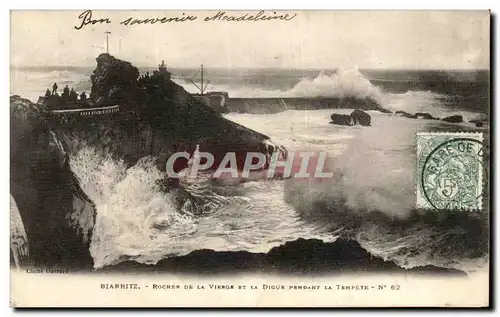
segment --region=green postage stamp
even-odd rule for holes
[[[483,134],[458,132],[454,133],[444,132],[417,133],[417,172],[416,176],[417,194],[416,207],[422,209],[434,209],[455,210],[476,211],[482,209],[484,168],[483,157]]]

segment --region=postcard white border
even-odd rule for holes
[[[9,56],[9,9],[47,9],[51,8],[66,9],[80,9],[84,8],[107,9],[113,8],[120,9],[164,9],[168,8],[175,9],[200,9],[204,8],[251,9],[266,8],[295,9],[462,9],[492,9],[497,15],[500,10],[500,2],[491,0],[461,1],[446,1],[424,0],[413,2],[392,1],[384,0],[375,2],[366,0],[362,1],[353,0],[342,2],[338,1],[328,2],[320,0],[275,2],[258,0],[246,2],[216,0],[209,3],[201,0],[182,1],[177,3],[150,1],[146,0],[138,1],[124,0],[114,3],[92,0],[83,2],[46,0],[42,3],[34,0],[20,0],[13,2],[3,1],[1,5],[2,23],[1,34],[4,47],[2,51],[5,69],[2,73],[2,84],[3,100],[7,100],[9,80],[8,74]],[[4,175],[1,185],[0,198],[6,208],[9,203],[9,180],[7,176],[9,172],[7,151],[4,151],[1,167],[1,174]],[[9,252],[8,235],[4,234],[1,253],[3,281],[9,280]],[[9,128],[7,115],[0,116],[4,122],[1,126],[0,140],[4,148],[8,148],[9,140]],[[3,283],[2,296],[4,304],[2,305],[3,315],[9,315],[14,314],[13,310],[8,308],[9,290],[9,283]],[[3,233],[8,232],[9,221],[5,219],[2,223],[4,227]],[[497,110],[495,117],[490,119],[498,122],[500,116]],[[419,312],[427,316],[439,313],[424,311],[425,312]],[[51,311],[37,312],[34,314],[45,314],[52,315]],[[219,316],[221,312],[211,312],[207,315]],[[500,197],[497,185],[494,197]],[[499,292],[495,292],[495,301],[498,305],[498,296]],[[498,155],[493,163],[498,166],[499,160]],[[495,225],[498,229],[499,217],[495,217],[496,221]],[[494,92],[498,91],[498,80],[494,88]],[[498,181],[498,173],[494,173],[495,181]],[[345,312],[334,312],[339,315],[348,314]],[[7,113],[8,107],[0,108]],[[97,315],[103,315],[104,313],[93,312]],[[62,311],[62,315],[72,313]],[[499,251],[495,250],[494,258]],[[496,48],[497,39],[493,43]],[[8,217],[7,211],[3,216]],[[497,68],[490,70],[496,72]],[[494,275],[498,278],[498,272]],[[258,312],[266,314],[269,312]],[[449,7],[450,3],[453,7]]]

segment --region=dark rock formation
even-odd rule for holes
[[[463,117],[460,115],[454,115],[452,116],[446,117],[441,120],[443,121],[453,123],[459,123],[463,122]]]
[[[69,114],[60,115],[49,112],[44,104],[34,104],[27,100],[16,97],[11,97],[11,193],[16,202],[24,224],[33,261],[45,265],[70,265],[85,266],[93,263],[88,248],[94,220],[94,205],[81,189],[69,166],[68,156],[78,151],[84,145],[123,160],[129,167],[145,156],[153,156],[157,158],[159,168],[165,170],[166,161],[171,154],[178,151],[193,152],[198,144],[200,150],[212,153],[215,157],[215,169],[227,152],[236,152],[238,166],[242,168],[248,151],[271,154],[278,151],[286,157],[286,150],[270,142],[269,137],[225,119],[218,113],[194,98],[162,72],[155,72],[152,76],[138,80],[138,72],[135,67],[108,54],[102,54],[97,59],[97,67],[92,76],[91,102],[96,106],[120,105],[120,112],[113,116],[85,117]],[[165,190],[178,191],[180,199],[185,201],[192,198],[174,184],[168,183]],[[179,171],[187,166],[187,160],[177,160],[173,170]],[[192,201],[196,210],[196,200]]]
[[[349,115],[336,114],[332,114],[331,117],[331,124],[344,125],[350,126],[353,125],[353,120],[351,116]]]
[[[470,120],[469,123],[471,123],[475,124],[476,127],[483,127],[484,125],[483,121],[475,119],[474,120]]]
[[[415,119],[419,118],[423,119],[432,120],[439,120],[439,118],[434,117],[428,113],[423,113],[419,112],[415,114],[413,114],[403,111],[396,111],[395,114],[408,118]],[[458,123],[463,122],[463,117],[460,115],[453,115],[455,116],[451,116],[443,118],[442,121],[453,123]]]
[[[37,106],[24,99],[12,97],[10,101],[11,107],[11,115],[10,168],[11,172],[10,191],[15,200],[25,228],[29,244],[31,260],[35,265],[45,266],[62,265],[76,265],[81,266],[92,265],[92,259],[88,249],[91,231],[94,223],[94,205],[81,189],[68,164],[67,154],[58,145],[52,134],[47,127],[43,106]]]
[[[335,114],[335,113],[331,115],[331,124],[344,125],[350,126],[355,125],[370,126],[371,124],[371,116],[362,110],[356,109],[349,115]]]
[[[428,113],[424,113],[418,112],[419,113],[415,113],[415,117],[421,119],[419,118],[423,119],[432,120],[436,120],[439,119],[434,117]]]
[[[377,110],[383,113],[391,113],[393,112],[389,110],[381,107],[378,109]]]
[[[91,76],[92,87],[90,97],[93,102],[99,106],[104,106],[117,105],[125,106],[139,102],[138,84],[137,80],[139,76],[139,70],[128,62],[117,59],[108,54],[100,54],[96,60],[98,65]]]
[[[315,239],[299,239],[274,248],[267,253],[252,253],[244,251],[232,252],[219,252],[212,250],[196,250],[185,256],[164,259],[153,266],[144,265],[134,262],[123,262],[113,267],[105,267],[99,271],[103,273],[116,272],[165,272],[211,274],[225,274],[246,272],[300,274],[320,274],[364,271],[369,272],[379,272],[421,274],[438,274],[466,276],[464,272],[458,270],[442,268],[429,265],[410,269],[401,268],[391,261],[385,261],[374,256],[361,247],[359,243],[353,240],[339,239],[331,244]]]
[[[408,118],[412,118],[413,119],[417,118],[417,116],[407,112],[403,111],[396,111],[395,114]]]
[[[371,116],[362,110],[356,109],[349,115],[352,117],[354,125],[358,125],[357,124],[364,126],[370,126],[371,124]]]
[[[137,69],[129,63],[119,60],[108,54],[102,54],[97,59],[97,67],[92,77],[93,88],[91,97],[96,100],[101,100],[104,105],[118,103],[123,114],[121,130],[137,135],[146,129],[152,138],[144,141],[151,144],[144,147],[150,152],[132,153],[127,150],[127,155],[132,158],[137,159],[145,155],[153,155],[160,158],[165,158],[177,151],[185,151],[192,153],[199,144],[201,152],[211,152],[215,158],[215,169],[227,152],[236,152],[238,167],[243,167],[247,152],[273,153],[279,149],[274,146],[269,146],[269,137],[225,119],[215,110],[195,98],[181,87],[173,82],[165,73],[156,71],[150,76],[138,78]],[[175,171],[186,167],[187,160],[176,160]]]

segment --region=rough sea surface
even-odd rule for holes
[[[201,180],[186,181],[184,185],[192,194],[202,198],[209,212],[199,216],[190,213],[189,208],[179,211],[174,208],[173,197],[162,192],[155,181],[166,176],[156,168],[152,158],[146,157],[130,168],[90,147],[84,147],[70,158],[70,165],[84,191],[97,206],[97,219],[92,238],[91,251],[96,269],[126,260],[155,265],[161,258],[184,255],[198,249],[213,249],[217,251],[235,251],[266,252],[274,247],[299,238],[316,238],[330,243],[342,235],[355,239],[372,254],[394,261],[402,267],[431,265],[473,271],[486,266],[489,244],[488,210],[478,213],[456,213],[414,211],[415,195],[416,131],[451,131],[478,130],[472,123],[452,124],[433,120],[413,119],[371,111],[372,127],[329,125],[331,113],[349,114],[353,109],[311,110],[307,111],[287,110],[284,103],[282,112],[271,114],[231,113],[223,115],[228,119],[270,136],[273,141],[286,147],[290,151],[324,151],[330,154],[329,169],[336,171],[333,179],[321,182],[313,180],[263,180],[217,186]],[[391,111],[427,112],[436,117],[460,114],[467,121],[474,119],[489,119],[489,72],[420,71],[300,70],[208,70],[209,90],[228,92],[231,98],[346,96],[370,97]],[[11,71],[11,93],[36,101],[54,81],[62,88],[66,84],[80,92],[90,90],[88,68],[53,68],[15,69]],[[194,74],[196,70],[174,70],[173,73],[187,90],[195,92],[194,88],[180,77],[185,74]],[[13,220],[14,228],[22,227],[19,220]],[[489,124],[480,130],[489,133]]]

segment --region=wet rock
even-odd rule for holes
[[[128,166],[133,166],[142,158],[149,156],[158,158],[157,165],[165,168],[166,162],[172,153],[185,151],[192,154],[198,144],[201,151],[211,153],[216,158],[212,168],[216,169],[227,152],[235,152],[238,168],[242,169],[248,152],[259,152],[265,154],[276,151],[287,154],[285,148],[277,146],[271,148],[269,137],[226,119],[212,109],[197,100],[163,73],[157,72],[146,79],[139,80],[139,70],[128,62],[120,60],[108,54],[101,54],[97,59],[97,66],[91,77],[92,84],[90,100],[97,106],[119,105],[119,112],[113,116],[86,117],[69,115],[60,116],[48,111],[46,105],[33,103],[18,96],[11,96],[11,193],[16,202],[24,224],[34,262],[44,264],[92,265],[93,261],[89,251],[89,245],[95,217],[95,205],[82,190],[78,180],[70,168],[68,158],[84,145],[123,161]],[[202,202],[185,190],[174,180],[168,180],[157,185],[162,189],[175,197],[179,207],[193,214],[202,212]],[[187,167],[187,160],[177,160],[173,169],[177,172]]]
[[[343,125],[352,126],[353,124],[353,120],[351,116],[349,115],[336,114],[332,114],[331,117],[331,124]]]
[[[367,113],[361,110],[357,109],[356,108],[350,115],[353,121],[354,125],[358,125],[357,124],[364,126],[370,126],[371,124],[371,116]]]
[[[90,97],[92,101],[96,102],[100,98],[100,106],[108,106],[118,104],[122,106],[138,102],[139,89],[137,80],[139,76],[139,70],[128,62],[117,59],[109,54],[102,54],[97,57],[97,66],[91,76],[91,81],[92,85]]]
[[[121,263],[113,267],[106,267],[101,270],[104,274],[112,272],[180,272],[200,274],[222,274],[247,272],[270,273],[301,273],[322,275],[327,274],[341,274],[345,272],[353,273],[360,272],[384,272],[388,274],[405,273],[423,275],[467,276],[465,272],[459,270],[437,267],[430,265],[408,269],[402,268],[392,261],[386,261],[373,255],[364,249],[358,242],[353,240],[339,239],[329,244],[316,239],[297,239],[272,248],[268,253],[252,253],[244,251],[228,252],[223,252],[206,249],[194,251],[184,256],[163,259],[153,266],[130,261]]]
[[[95,205],[88,196],[84,193],[78,180],[71,170],[68,157],[81,148],[82,144],[95,150],[123,160],[127,166],[132,166],[147,155],[164,159],[158,165],[164,166],[171,153],[182,151],[192,153],[198,144],[201,151],[209,152],[215,156],[214,170],[228,152],[235,152],[238,165],[242,170],[248,152],[260,152],[266,154],[270,151],[287,152],[283,147],[268,147],[269,137],[228,120],[212,109],[194,98],[180,86],[161,73],[157,73],[147,80],[138,81],[138,69],[128,62],[119,60],[108,54],[101,54],[97,59],[97,66],[92,75],[91,102],[100,106],[119,105],[119,113],[115,116],[86,117],[69,115],[59,116],[51,112],[45,104],[35,104],[18,96],[11,96],[11,140],[10,147],[11,193],[18,207],[25,229],[33,262],[42,265],[93,266],[93,260],[89,251],[89,246],[95,218]],[[202,210],[200,201],[172,180],[158,185],[176,197],[179,207],[195,214]],[[187,167],[187,161],[177,160],[180,164],[173,169],[177,172]]]
[[[447,117],[446,117],[441,120],[447,122],[452,123],[459,123],[463,122],[463,117],[460,115],[455,115]]]
[[[434,117],[428,113],[424,113],[418,112],[419,113],[415,113],[415,117],[420,119],[433,120],[439,119]]]
[[[26,234],[29,245],[29,261],[36,265],[45,266],[65,265],[82,267],[92,265],[92,258],[89,251],[90,239],[95,217],[95,206],[80,187],[77,179],[70,168],[67,154],[47,126],[43,106],[36,105],[26,100],[13,97],[11,101],[10,180],[10,192],[16,203]]]
[[[484,125],[483,121],[475,119],[474,120],[470,120],[469,123],[471,123],[475,124],[476,127],[483,127]]]
[[[351,115],[335,114],[335,113],[331,115],[331,124],[344,125],[351,126],[355,125],[370,126],[371,124],[371,116],[367,113],[361,110],[357,109],[350,114]]]
[[[378,109],[377,110],[383,113],[391,113],[393,112],[389,110],[381,107]]]
[[[403,117],[415,119],[417,118],[417,116],[413,114],[409,113],[405,111],[397,111],[394,113]]]
[[[150,135],[143,143],[152,145],[143,148],[141,152],[135,153],[127,149],[127,156],[138,159],[146,155],[166,158],[174,152],[185,151],[192,154],[198,144],[201,151],[210,152],[215,158],[213,169],[217,168],[224,156],[229,152],[235,152],[239,169],[243,167],[248,152],[264,152],[263,144],[269,143],[269,137],[226,119],[219,113],[194,97],[170,79],[168,72],[155,72],[149,76],[139,78],[138,69],[128,62],[120,60],[108,54],[102,54],[96,59],[97,67],[92,76],[92,85],[91,99],[99,101],[100,105],[120,104],[120,114],[134,116],[129,120],[121,119],[119,130],[113,127],[114,131],[124,130],[123,135],[140,135],[144,129],[148,130]],[[173,170],[177,172],[187,167],[187,160],[177,159]]]

